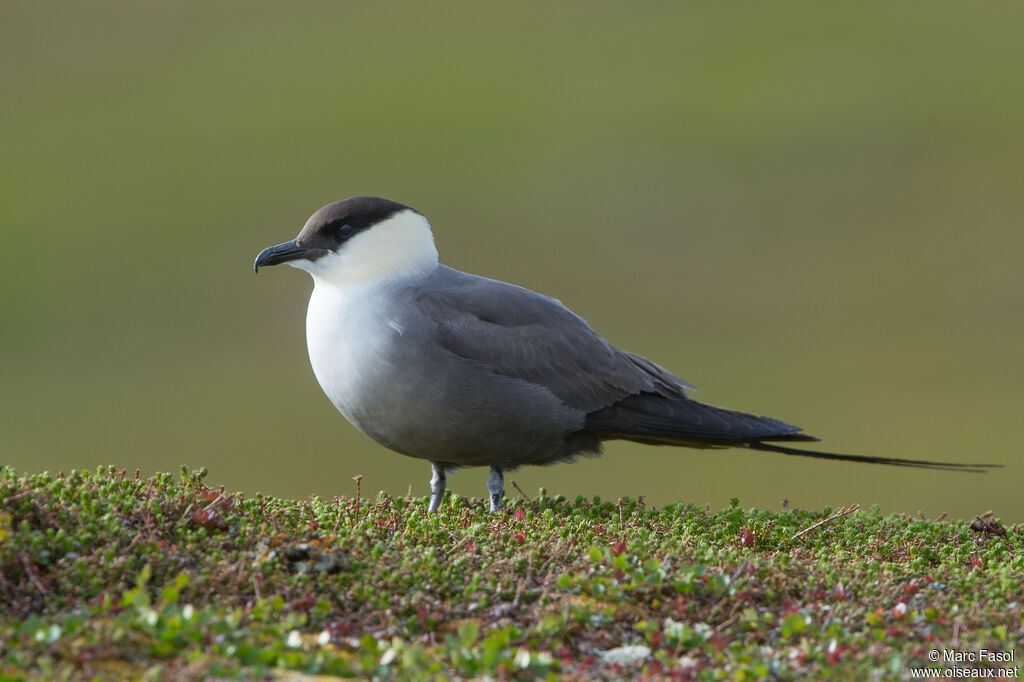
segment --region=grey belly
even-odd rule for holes
[[[428,356],[418,353],[414,356],[399,340],[373,374],[374,380],[363,385],[356,400],[348,402],[343,411],[348,419],[365,434],[386,447],[409,456],[461,466],[495,465],[506,469],[567,459],[576,454],[599,449],[596,440],[575,434],[583,425],[583,412],[570,409],[545,389],[525,382],[497,375],[480,365],[451,355],[440,349]]]

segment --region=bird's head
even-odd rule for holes
[[[254,269],[284,263],[309,272],[317,282],[341,284],[409,276],[428,272],[437,265],[437,254],[429,224],[421,214],[408,206],[379,197],[359,196],[327,204],[312,214],[294,240],[264,249],[255,260]]]

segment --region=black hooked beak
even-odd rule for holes
[[[294,260],[305,258],[308,250],[297,245],[296,241],[292,240],[281,244],[269,247],[260,252],[255,261],[254,266],[254,271],[258,272],[259,267],[264,266],[270,266]]]

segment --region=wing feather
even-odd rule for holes
[[[467,275],[445,267],[438,277],[416,297],[418,307],[433,323],[437,339],[443,348],[461,358],[479,363],[494,373],[545,387],[569,407],[588,413],[607,407],[628,396],[641,393],[678,397],[693,386],[644,358],[617,349],[595,332],[586,322],[555,299],[503,282]]]

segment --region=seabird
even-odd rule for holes
[[[821,440],[784,421],[704,404],[686,395],[693,386],[648,359],[614,347],[559,301],[512,284],[463,273],[440,264],[430,225],[421,213],[403,204],[377,197],[359,196],[327,204],[313,213],[295,239],[263,250],[255,260],[254,268],[284,263],[311,273],[314,283],[306,318],[307,345],[313,372],[328,398],[352,425],[377,442],[399,453],[429,461],[432,467],[430,511],[437,511],[446,490],[446,473],[463,466],[489,466],[490,511],[500,510],[505,473],[521,466],[574,460],[575,456],[600,454],[604,440],[622,439],[650,444],[707,448],[740,447],[808,457],[925,468],[980,472],[989,466],[823,452],[793,448],[781,443]]]

